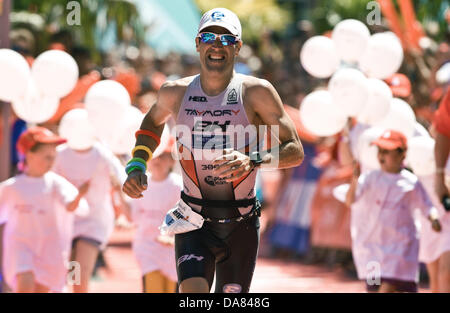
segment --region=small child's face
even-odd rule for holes
[[[34,151],[28,151],[26,154],[26,160],[28,171],[34,175],[39,176],[43,175],[51,169],[53,165],[54,161],[56,157],[56,144],[42,144]]]
[[[397,173],[401,171],[405,157],[405,151],[399,152],[401,151],[395,150],[389,150],[378,147],[378,160],[380,164],[381,169],[384,171],[391,173]]]

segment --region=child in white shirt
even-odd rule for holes
[[[0,293],[4,293],[8,292],[9,288],[6,284],[4,277],[3,270],[3,263],[2,265],[3,259],[3,250],[2,245],[3,239],[4,229],[6,225],[6,212],[2,212],[1,208],[0,211]],[[2,210],[5,211],[7,210]]]
[[[419,243],[413,213],[416,208],[420,209],[423,214],[429,218],[435,231],[440,231],[440,225],[436,210],[423,187],[414,174],[402,168],[407,148],[407,140],[405,136],[397,131],[388,130],[372,143],[378,147],[378,159],[381,169],[368,172],[360,176],[359,166],[355,168],[354,175],[346,199],[347,205],[351,206],[352,218],[352,225],[357,225],[351,229],[352,241],[352,251],[359,278],[366,280],[368,291],[389,292],[417,292],[419,268],[418,254],[419,250]]]
[[[73,236],[73,260],[79,263],[81,269],[80,284],[73,286],[73,291],[79,293],[84,293],[88,292],[89,286],[89,281],[92,275],[97,257],[100,251],[105,248],[114,229],[115,214],[112,201],[112,196],[111,191],[113,178],[121,183],[126,180],[125,169],[115,155],[104,146],[99,143],[94,143],[92,147],[84,150],[75,150],[66,145],[58,146],[56,159],[53,167],[53,171],[62,176],[75,186],[80,186],[89,180],[90,188],[85,197],[90,209],[88,215],[82,217],[78,216],[75,218]]]
[[[73,215],[68,213],[76,210],[83,195],[87,192],[89,185],[84,183],[78,190],[64,178],[50,171],[56,155],[56,146],[66,141],[55,135],[47,129],[42,127],[32,127],[24,132],[19,138],[17,145],[18,151],[25,155],[25,172],[0,183],[0,210],[6,220],[3,245],[3,264],[4,274],[7,284],[16,292],[37,292],[62,291],[65,283],[70,249],[71,227]],[[86,211],[88,204],[79,205]]]
[[[426,264],[427,268],[431,292],[443,293],[450,292],[450,277],[449,273],[450,263],[450,213],[445,210],[442,204],[439,200],[435,191],[435,178],[434,175],[420,176],[419,178],[431,199],[438,210],[440,222],[442,227],[442,231],[438,233],[433,231],[423,216],[420,220],[421,229],[420,234],[420,239],[419,260]],[[450,175],[447,174],[447,185],[450,186]],[[450,165],[448,171],[450,172]]]
[[[152,159],[148,162],[149,176],[147,189],[143,193],[143,197],[139,199],[133,199],[130,201],[131,213],[131,219],[137,226],[136,234],[133,243],[133,250],[140,267],[143,279],[143,291],[146,293],[172,293],[176,291],[177,276],[175,260],[174,237],[162,236],[158,228],[164,219],[168,210],[174,207],[180,199],[181,190],[183,189],[182,177],[172,171],[175,162],[171,154],[171,149],[174,143],[174,139],[172,137],[168,144],[165,148],[161,147],[154,154]]]

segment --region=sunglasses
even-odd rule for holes
[[[209,32],[203,32],[198,35],[198,37],[202,43],[211,44],[215,42],[216,38],[219,38],[223,46],[235,45],[239,40],[236,36],[229,34],[217,34]]]

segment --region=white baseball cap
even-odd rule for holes
[[[239,19],[236,14],[229,10],[225,8],[215,8],[208,11],[202,16],[198,29],[198,34],[207,27],[212,26],[218,26],[223,27],[230,31],[230,33],[236,36],[241,39],[242,30],[241,25]]]

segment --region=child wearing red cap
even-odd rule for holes
[[[430,220],[435,231],[440,231],[441,226],[437,217],[437,212],[421,183],[415,175],[403,168],[407,147],[407,138],[399,132],[392,130],[387,130],[377,139],[371,143],[378,147],[378,159],[381,169],[368,172],[360,176],[359,165],[355,166],[354,175],[346,199],[347,205],[351,205],[352,219],[352,225],[356,226],[351,228],[352,242],[352,251],[359,279],[366,280],[368,292],[417,292],[419,268],[418,254],[419,250],[419,243],[413,213],[417,207]]]
[[[131,220],[137,225],[137,229],[133,244],[133,250],[140,267],[143,279],[143,291],[146,293],[172,293],[176,291],[176,287],[177,277],[175,259],[174,238],[160,235],[158,228],[164,219],[167,211],[174,207],[180,199],[180,195],[183,185],[181,176],[171,171],[175,163],[171,153],[171,149],[174,144],[174,138],[171,138],[166,147],[160,147],[154,152],[153,157],[148,163],[148,168],[150,173],[147,188],[143,193],[144,197],[130,200],[130,204]]]
[[[6,221],[3,246],[3,268],[6,281],[14,292],[39,292],[62,291],[66,279],[68,255],[70,247],[71,230],[70,226],[73,214],[69,213],[76,211],[82,214],[88,210],[86,202],[80,200],[89,188],[86,184],[77,189],[62,177],[50,171],[56,155],[56,146],[66,141],[62,138],[57,136],[47,129],[42,127],[32,127],[25,131],[20,137],[17,143],[17,148],[19,152],[25,155],[25,165],[24,172],[1,183],[0,188],[0,213]]]

